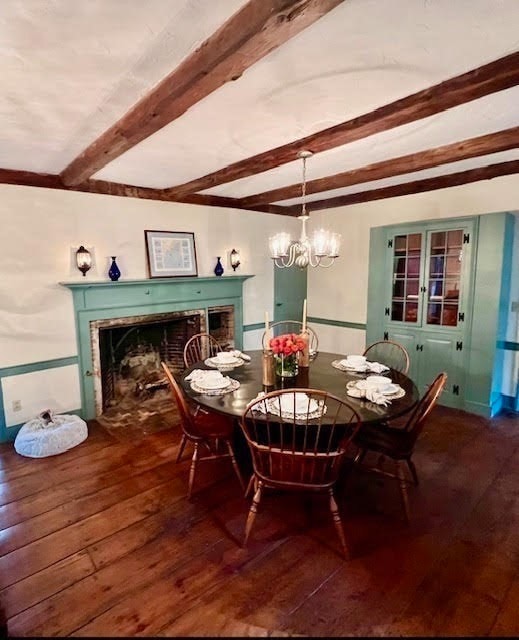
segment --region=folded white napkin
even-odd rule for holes
[[[198,382],[202,380],[206,380],[217,381],[224,378],[224,377],[220,371],[214,369],[210,370],[195,369],[189,373],[185,378],[185,380]]]
[[[246,361],[250,361],[251,359],[252,358],[248,355],[244,353],[239,350],[234,350],[230,351],[234,356]]]
[[[268,409],[267,404],[266,402],[260,402],[255,406],[254,410],[264,414],[268,413]],[[250,401],[249,405],[253,403],[257,400],[261,398],[266,395],[264,391],[260,391],[257,396]]]
[[[389,367],[381,363],[377,362],[367,362],[368,369],[370,372],[379,373],[389,370]]]
[[[364,397],[371,402],[380,405],[387,406],[392,403],[388,397],[374,389],[368,389],[370,388],[364,390]]]
[[[375,404],[383,406],[387,406],[392,402],[387,396],[373,388],[369,388],[365,386],[364,381],[358,381],[360,382],[348,383],[347,390],[348,395],[358,398],[363,398]]]

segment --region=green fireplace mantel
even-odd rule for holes
[[[90,330],[90,322],[98,320],[157,314],[196,309],[205,310],[207,321],[207,310],[212,307],[233,305],[234,309],[235,333],[235,344],[240,350],[243,346],[243,282],[253,275],[240,276],[169,278],[115,281],[89,281],[59,282],[63,286],[68,288],[72,291],[74,308],[79,361],[79,369],[82,405],[82,415],[86,420],[96,416],[95,405],[94,377],[100,374],[94,370]]]

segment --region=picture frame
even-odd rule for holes
[[[194,232],[186,232],[151,230],[144,230],[147,258],[148,274],[150,278],[188,277],[198,275]]]

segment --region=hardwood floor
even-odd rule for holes
[[[174,464],[181,435],[176,427],[132,439],[116,438],[95,422],[90,423],[88,440],[60,456],[36,460],[17,456],[11,444],[0,445],[0,601],[10,636],[293,636],[449,636],[519,636],[519,416],[505,415],[490,421],[463,412],[436,407],[418,445],[415,459],[421,486],[410,489],[412,524],[405,525],[395,481],[353,469],[339,490],[339,502],[354,558],[344,561],[325,498],[266,494],[247,549],[240,547],[249,503],[242,495],[237,480],[225,461],[201,465],[192,502],[186,500],[189,461]]]

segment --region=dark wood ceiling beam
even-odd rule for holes
[[[46,188],[70,191],[84,192],[88,193],[156,200],[167,202],[184,203],[240,209],[245,209],[241,205],[239,200],[228,198],[198,194],[191,195],[181,200],[171,198],[163,190],[130,185],[99,180],[89,180],[77,185],[68,186],[63,183],[59,175],[38,173],[0,168],[0,184],[6,184]],[[286,215],[286,207],[274,205],[258,205],[257,209],[248,206],[247,210]]]
[[[400,196],[424,192],[451,187],[494,178],[501,176],[519,173],[519,160],[505,162],[436,177],[404,183],[378,189],[365,191],[306,203],[307,212],[344,206]],[[286,208],[286,213],[293,216],[299,214],[301,209],[300,205],[294,205]]]
[[[358,184],[418,171],[462,160],[512,149],[519,147],[519,126],[505,130],[402,156],[378,162],[359,168],[306,182],[306,193],[309,194],[332,190]],[[295,184],[239,199],[242,207],[250,207],[258,206],[264,203],[278,202],[301,196],[301,184]]]
[[[250,0],[244,6],[118,121],[89,146],[62,171],[61,176],[64,184],[73,185],[83,182],[116,158],[183,114],[192,106],[227,82],[236,80],[253,64],[303,30],[345,0]]]
[[[299,151],[305,149],[318,153],[424,118],[493,93],[515,86],[519,83],[519,51],[381,107],[371,112],[284,145],[232,164],[222,169],[178,186],[167,189],[171,195],[178,197],[212,188],[212,187],[266,171],[295,160]]]

